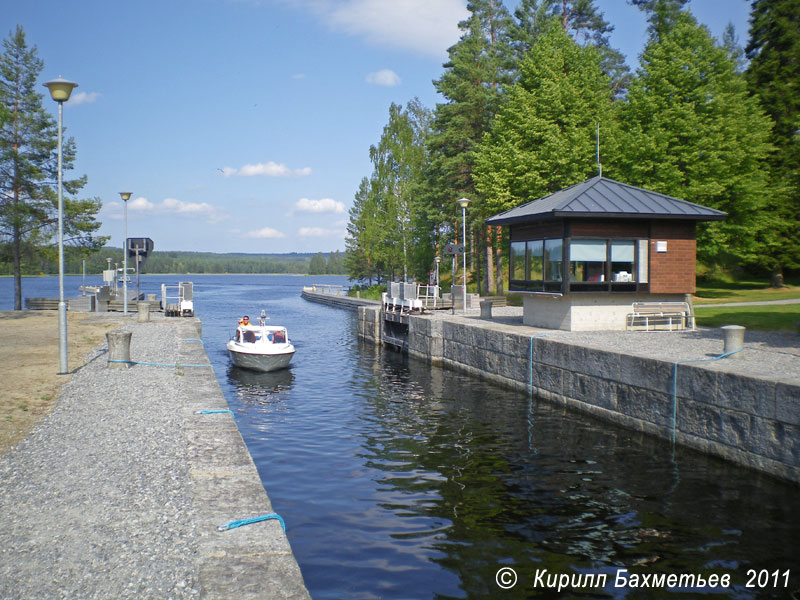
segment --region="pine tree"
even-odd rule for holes
[[[746,51],[750,62],[746,75],[751,92],[758,97],[762,105],[775,123],[771,140],[777,150],[770,158],[771,175],[773,182],[782,184],[770,198],[771,226],[776,235],[763,253],[767,259],[766,267],[772,270],[772,284],[778,286],[783,284],[783,269],[800,269],[800,248],[796,242],[800,237],[800,93],[797,86],[800,81],[800,0],[755,0],[752,4],[750,38]]]
[[[4,52],[0,57],[0,103],[5,108],[0,131],[0,239],[13,264],[15,283],[15,310],[22,309],[21,271],[23,258],[44,253],[56,234],[57,212],[57,124],[43,107],[43,98],[37,82],[44,65],[37,55],[37,49],[28,47],[23,29],[19,27],[3,42]],[[101,205],[99,200],[77,200],[71,197],[86,184],[86,176],[74,180],[64,179],[64,225],[65,243],[98,249],[104,245],[105,239],[91,237],[100,225],[94,218]],[[70,138],[63,143],[63,172],[70,171],[75,155],[75,142]]]
[[[552,20],[556,18],[564,30],[579,44],[584,46],[593,45],[600,52],[602,69],[610,79],[615,95],[622,96],[630,78],[630,72],[621,53],[610,46],[609,37],[614,27],[607,22],[592,0],[522,0],[514,12],[514,20],[508,30],[510,44],[514,49],[518,64],[544,33],[549,30]]]
[[[597,123],[608,133],[605,151],[613,156],[614,124],[608,80],[600,68],[600,58],[595,48],[578,46],[557,23],[530,50],[521,64],[519,81],[511,90],[507,101],[501,109],[490,133],[485,138],[477,154],[476,177],[478,189],[485,201],[478,209],[485,218],[584,180],[596,174],[595,145]]]
[[[624,154],[621,164],[626,182],[727,212],[727,220],[701,226],[698,232],[698,256],[703,260],[715,264],[751,262],[756,259],[759,249],[754,242],[758,234],[767,230],[762,209],[769,190],[762,163],[770,151],[768,139],[771,124],[756,100],[748,95],[745,82],[724,48],[717,46],[706,28],[698,24],[690,13],[681,12],[665,34],[651,39],[642,56],[640,70],[630,87],[622,115],[621,148]]]
[[[439,224],[437,237],[448,236],[450,241],[459,238],[461,229],[457,223],[461,213],[456,200],[462,197],[477,199],[473,176],[475,150],[503,101],[506,88],[512,84],[514,66],[513,53],[508,44],[507,30],[510,24],[510,16],[500,0],[476,0],[467,4],[471,16],[459,24],[463,34],[459,42],[448,50],[449,60],[444,66],[445,72],[434,84],[437,90],[446,100],[435,108],[429,147],[430,151],[430,165],[427,177],[430,187],[425,197],[429,205],[433,220]],[[484,247],[487,235],[478,235],[479,245],[476,250],[480,256],[485,255],[486,266],[493,260],[491,246]]]
[[[662,38],[672,29],[677,22],[680,15],[684,12],[684,8],[689,0],[629,0],[630,4],[636,6],[641,10],[648,13],[649,33],[651,41],[656,41]]]

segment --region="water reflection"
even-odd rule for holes
[[[631,597],[653,597],[651,592],[613,590],[614,572],[619,568],[668,573],[732,573],[739,590],[728,590],[731,597],[756,597],[756,591],[743,589],[746,570],[760,563],[798,569],[785,551],[800,532],[791,510],[798,497],[795,489],[715,459],[680,449],[674,459],[668,443],[574,414],[556,406],[388,353],[380,360],[364,357],[363,371],[372,376],[353,384],[362,388],[368,408],[363,415],[365,437],[361,457],[365,465],[380,472],[376,479],[377,505],[396,516],[392,539],[426,549],[429,559],[457,576],[461,592],[468,597],[489,597],[499,592],[493,578],[500,565],[513,564],[519,576],[518,590],[505,592],[503,597],[529,597],[538,568],[554,573],[610,573],[607,589],[586,590],[574,596],[616,593]],[[768,482],[773,491],[762,493],[742,477]],[[758,597],[784,597],[780,590],[765,591]],[[442,591],[435,598],[464,597]]]
[[[197,286],[206,348],[276,512],[284,517],[290,542],[314,600],[354,598],[492,598],[699,597],[698,593],[682,594],[635,590],[585,590],[555,591],[532,589],[537,568],[559,573],[611,573],[621,567],[645,573],[733,573],[736,587],[721,596],[737,598],[784,598],[800,587],[796,542],[800,537],[800,523],[793,513],[800,497],[798,488],[681,448],[673,455],[668,444],[460,374],[430,366],[357,340],[355,314],[301,301],[295,278],[230,278],[214,279]],[[237,315],[256,313],[262,306],[288,329],[298,354],[288,371],[260,374],[232,368],[224,346]],[[746,571],[750,569],[793,570],[789,589],[745,589]],[[495,583],[495,573],[504,564],[518,570],[519,582],[515,590],[500,591]]]

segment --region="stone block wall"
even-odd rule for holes
[[[622,425],[688,446],[776,476],[800,483],[800,386],[728,373],[714,368],[713,364],[678,364],[677,371],[673,362],[591,348],[558,340],[517,334],[476,323],[448,321],[412,316],[409,320],[409,354],[414,357],[462,371]],[[362,308],[359,312],[359,335],[379,343],[379,328],[371,325],[380,321],[380,309]]]

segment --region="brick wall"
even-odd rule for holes
[[[696,282],[695,274],[696,256],[695,222],[653,221],[651,225],[651,235],[649,251],[649,276],[651,293],[694,293]],[[657,252],[657,245],[659,241],[666,242],[667,252]]]

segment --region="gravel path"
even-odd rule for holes
[[[469,310],[466,315],[451,315],[449,311],[439,311],[432,314],[432,318],[473,320],[486,326],[522,335],[546,335],[548,339],[552,339],[610,351],[637,355],[672,362],[712,358],[723,353],[722,332],[717,328],[699,328],[695,331],[622,331],[576,332],[535,328],[522,325],[522,307],[498,307],[493,309],[492,321],[481,320],[477,310]],[[787,332],[769,332],[745,331],[744,351],[734,357],[700,363],[706,368],[800,385],[800,335]]]
[[[54,411],[39,424],[31,435],[0,459],[0,599],[53,598],[197,598],[196,531],[189,480],[181,401],[185,394],[177,368],[154,367],[147,370],[147,385],[142,385],[141,369],[107,369],[105,346],[66,383]],[[181,327],[155,323],[137,329],[131,345],[131,355],[138,361],[175,363]]]

